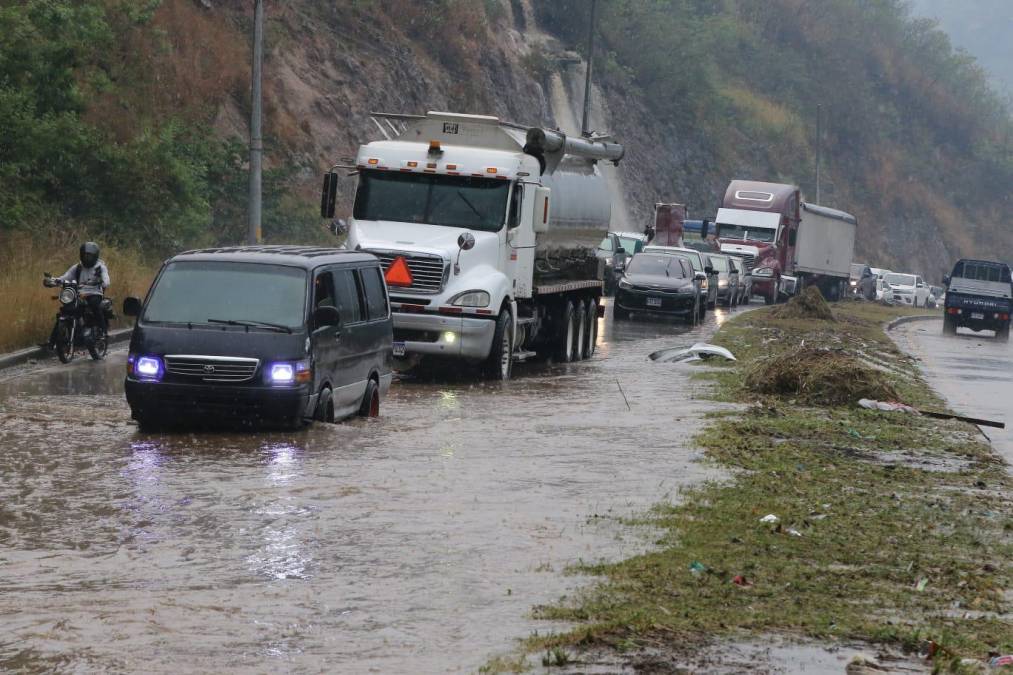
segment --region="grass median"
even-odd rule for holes
[[[576,597],[536,610],[539,617],[576,623],[569,633],[532,637],[525,646],[534,652],[594,647],[692,649],[718,637],[736,638],[772,632],[821,639],[855,639],[933,653],[937,667],[969,668],[960,659],[987,660],[989,654],[1013,652],[1009,595],[1013,546],[1013,482],[976,427],[904,413],[866,410],[856,404],[863,390],[888,391],[912,406],[946,408],[921,378],[916,363],[896,348],[881,326],[904,310],[863,303],[837,303],[831,319],[796,318],[769,308],[742,314],[722,327],[713,341],[731,350],[740,360],[699,374],[714,381],[714,398],[746,404],[741,412],[716,414],[697,440],[712,461],[730,470],[731,478],[685,492],[679,504],[660,504],[638,521],[658,527],[662,535],[655,550],[617,563],[582,566],[572,571],[600,576],[601,581]],[[822,354],[799,375],[770,372],[790,368],[796,353]],[[814,369],[823,371],[819,382],[805,379]],[[833,361],[842,361],[848,368],[835,372]]]

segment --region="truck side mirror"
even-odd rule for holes
[[[534,204],[533,231],[536,233],[543,233],[548,232],[551,201],[551,188],[539,187],[534,190]]]
[[[321,204],[320,209],[321,217],[329,219],[334,217],[336,201],[338,178],[338,174],[332,171],[325,174],[323,184],[321,195]]]
[[[140,315],[142,308],[141,300],[135,297],[127,297],[123,302],[123,314],[126,316],[136,317]]]
[[[797,236],[797,230],[790,230],[789,235],[789,246],[796,246]]]

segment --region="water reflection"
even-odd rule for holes
[[[256,573],[273,580],[306,579],[310,577],[309,569],[312,559],[303,540],[302,522],[312,514],[311,510],[300,503],[290,489],[303,478],[303,462],[300,448],[290,443],[265,443],[260,449],[266,471],[267,490],[263,493],[267,500],[255,512],[266,521],[261,532],[262,541],[256,552],[247,557],[248,566]]]

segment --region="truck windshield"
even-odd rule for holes
[[[655,276],[661,276],[677,278],[684,278],[684,271],[678,256],[662,254],[654,255],[641,253],[634,256],[631,261],[628,269],[628,273]]]
[[[153,323],[188,323],[197,324],[237,322],[241,325],[261,323],[266,327],[271,325],[297,329],[304,324],[306,290],[307,286],[306,273],[303,269],[277,265],[227,262],[176,262],[169,264],[162,273],[152,291],[142,321]]]
[[[775,238],[776,230],[767,228],[750,227],[731,224],[717,223],[717,236],[721,239],[748,240],[767,242],[772,242]]]
[[[504,226],[510,182],[505,180],[457,176],[409,173],[392,173],[366,170],[361,172],[354,204],[354,217],[360,220],[380,220],[460,227],[492,232],[498,231]]]
[[[909,286],[916,286],[916,279],[914,275],[902,274],[888,274],[885,278],[886,283],[894,285]]]

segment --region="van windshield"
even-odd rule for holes
[[[763,228],[754,226],[750,227],[732,224],[718,223],[716,227],[718,239],[746,240],[769,242],[775,241],[776,229]]]
[[[502,228],[505,221],[510,182],[505,180],[472,177],[393,172],[361,171],[354,206],[354,218],[361,220],[380,220],[449,226],[496,232]]]
[[[307,281],[306,272],[298,268],[277,265],[228,262],[177,261],[169,264],[161,274],[149,297],[142,320],[151,323],[189,323],[198,324],[234,322],[282,326],[292,329],[300,329],[304,322]]]

